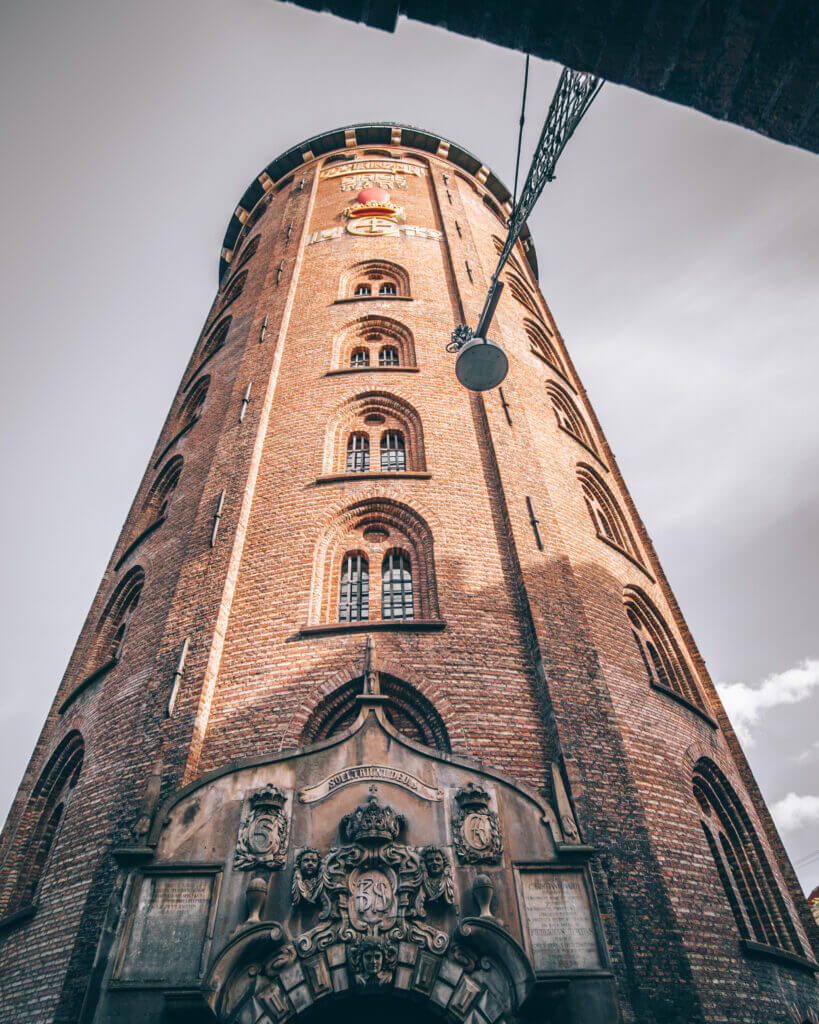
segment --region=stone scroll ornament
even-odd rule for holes
[[[394,945],[407,938],[420,943],[432,952],[443,953],[449,942],[449,936],[426,922],[431,904],[444,911],[455,903],[451,866],[444,850],[431,846],[416,848],[398,841],[406,819],[388,806],[380,805],[373,786],[367,802],[342,818],[339,827],[342,845],[333,848],[322,858],[313,848],[305,848],[297,854],[291,888],[292,903],[303,910],[320,907],[317,925],[296,939],[299,953],[304,956],[337,942],[347,943],[357,982],[363,984],[382,983],[381,974],[392,971]]]
[[[248,808],[240,826],[234,857],[234,866],[240,870],[279,869],[285,865],[289,833],[289,822],[284,812],[285,796],[279,788],[271,783],[249,795]]]
[[[455,797],[457,808],[452,819],[452,830],[453,842],[459,861],[464,864],[491,863],[499,862],[503,849],[502,834],[498,814],[489,809],[490,794],[482,787],[471,782],[456,792]]]

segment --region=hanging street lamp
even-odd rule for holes
[[[530,213],[546,184],[554,178],[554,168],[561,153],[603,84],[597,76],[563,67],[520,198],[514,205],[510,218],[507,236],[491,281],[482,312],[475,330],[461,323],[453,331],[446,351],[458,353],[456,360],[456,375],[462,386],[473,391],[487,391],[500,385],[508,372],[508,359],[501,345],[488,337],[488,332],[503,286],[499,277]]]

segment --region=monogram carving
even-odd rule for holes
[[[498,815],[489,809],[489,794],[483,787],[470,783],[456,792],[455,797],[457,808],[452,820],[452,829],[453,841],[458,858],[461,863],[469,864],[482,863],[497,863],[503,851],[502,834]]]
[[[240,826],[233,864],[241,870],[252,870],[261,868],[278,869],[284,866],[286,856],[289,832],[289,824],[284,812],[285,795],[275,785],[270,784],[251,794],[247,813]]]
[[[292,904],[307,909],[321,905],[317,925],[297,939],[301,956],[341,941],[360,952],[356,975],[369,980],[390,969],[390,949],[393,944],[409,938],[438,953],[447,948],[449,936],[425,922],[429,904],[439,904],[442,910],[455,903],[452,870],[445,851],[437,847],[415,848],[399,841],[406,823],[403,816],[379,802],[373,787],[367,801],[342,818],[338,829],[344,844],[330,850],[322,859],[312,847],[300,851],[296,859],[291,889]],[[372,957],[381,958],[378,970],[372,968]]]

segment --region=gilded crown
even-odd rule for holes
[[[285,800],[285,796],[279,788],[272,784],[267,784],[264,788],[254,791],[249,798],[250,807],[255,811],[264,809],[269,810],[279,810],[284,806]]]
[[[343,817],[340,824],[341,837],[348,842],[367,842],[396,840],[405,820],[403,815],[396,813],[390,806],[381,806],[376,795],[372,794],[367,799],[367,803],[359,806],[352,812]]]
[[[470,782],[456,792],[455,799],[459,806],[464,810],[484,810],[488,809],[490,797],[488,791],[481,786]]]

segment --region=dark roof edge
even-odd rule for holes
[[[310,153],[314,159],[347,147],[347,132],[355,132],[356,146],[385,146],[407,148],[439,156],[474,177],[483,170],[487,176],[476,179],[476,183],[483,186],[501,205],[511,203],[512,197],[507,187],[473,154],[441,135],[412,126],[393,122],[368,122],[342,127],[316,135],[294,146],[270,162],[250,184],[231,216],[224,238],[220,256],[219,279],[223,279],[248,215],[263,196],[280,180],[310,161],[311,157],[305,160],[304,155]],[[538,273],[535,250],[528,227],[524,226],[520,237],[535,277]],[[395,128],[401,131],[401,141],[392,142]],[[442,143],[447,147],[446,156],[437,153]]]

